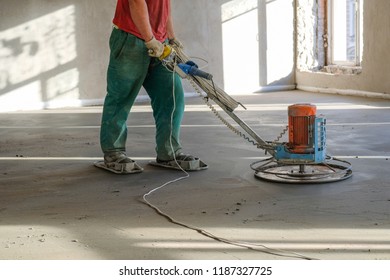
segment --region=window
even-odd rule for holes
[[[362,25],[363,19],[362,15],[363,9],[363,0],[328,0],[328,37],[329,43],[327,64],[330,65],[353,66],[361,66],[363,44],[362,38],[363,30]]]

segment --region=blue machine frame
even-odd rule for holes
[[[311,153],[303,154],[291,153],[286,145],[287,144],[280,144],[275,147],[275,154],[274,156],[277,161],[288,163],[323,163],[326,158],[326,118],[317,118],[316,116],[314,123],[314,128],[312,128],[313,140],[313,152]]]

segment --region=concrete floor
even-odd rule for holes
[[[258,244],[264,252],[252,250],[216,241],[197,232],[172,223],[140,201],[144,194],[168,181],[185,175],[179,171],[155,168],[146,164],[154,157],[154,127],[149,105],[137,104],[129,120],[128,154],[145,168],[142,174],[119,176],[93,167],[93,162],[101,157],[98,139],[101,107],[0,114],[0,259],[294,259],[304,257],[319,259],[390,259],[390,149],[390,100],[371,99],[291,91],[235,97],[248,107],[248,111],[237,111],[238,115],[257,131],[264,140],[274,140],[287,123],[287,106],[294,103],[309,102],[318,105],[318,113],[327,117],[328,153],[350,161],[353,165],[354,177],[342,182],[312,185],[296,185],[265,182],[255,178],[249,165],[264,153],[227,129],[216,119],[199,98],[189,98],[182,130],[182,143],[186,152],[197,155],[210,166],[208,170],[190,173],[190,177],[161,188],[148,197],[151,202],[178,221],[204,230],[224,239]]]

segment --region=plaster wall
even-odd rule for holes
[[[297,17],[296,21],[297,35],[297,69],[303,71],[313,71],[321,69],[325,64],[324,35],[324,28],[326,23],[325,18],[325,1],[297,0],[297,8],[296,13]]]
[[[105,77],[108,54],[108,39],[111,29],[111,20],[113,11],[115,7],[115,1],[106,1],[86,0],[78,1],[61,0],[57,1],[35,0],[20,0],[16,1],[2,0],[0,12],[0,111],[27,109],[37,109],[51,107],[76,106],[95,103],[95,99],[101,101],[105,93]]]
[[[311,71],[303,68],[297,70],[296,75],[297,88],[339,93],[358,94],[386,97],[390,97],[390,57],[388,53],[390,42],[390,17],[388,16],[390,12],[390,1],[386,0],[371,0],[369,1],[364,1],[363,24],[363,47],[362,70],[360,74],[331,74]],[[315,66],[314,61],[311,65]],[[307,0],[299,0],[303,2]]]
[[[41,0],[1,0],[0,19],[0,111],[101,104],[106,93],[106,71],[109,53],[108,44],[116,0],[59,0],[55,1]],[[214,1],[202,0],[172,0],[176,33],[185,46],[187,54],[194,58],[203,69],[212,73],[217,84],[231,94],[236,94],[295,87],[293,14],[293,0],[218,0]],[[185,90],[188,94],[194,90],[184,81]],[[141,92],[141,98],[146,92]]]

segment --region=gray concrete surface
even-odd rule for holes
[[[190,177],[161,188],[148,197],[151,202],[178,221],[204,230],[216,236],[234,241],[255,243],[262,252],[216,241],[197,232],[172,223],[141,202],[142,196],[149,191],[185,174],[178,171],[161,169],[147,165],[148,161],[154,158],[154,128],[149,104],[137,104],[129,120],[128,154],[146,168],[142,174],[124,176],[116,175],[93,167],[93,161],[102,158],[98,141],[101,107],[6,113],[0,115],[0,259],[296,259],[302,256],[319,259],[390,259],[390,205],[389,168],[390,146],[389,141],[390,101],[292,91],[242,96],[237,97],[249,110],[236,112],[266,140],[273,140],[287,123],[287,105],[300,102],[310,102],[318,105],[318,113],[327,117],[328,153],[351,161],[355,175],[348,180],[336,183],[313,185],[288,185],[261,181],[255,178],[249,164],[265,154],[232,133],[217,120],[199,98],[187,99],[187,109],[182,130],[182,143],[186,152],[196,154],[209,165],[209,170],[190,173]]]

